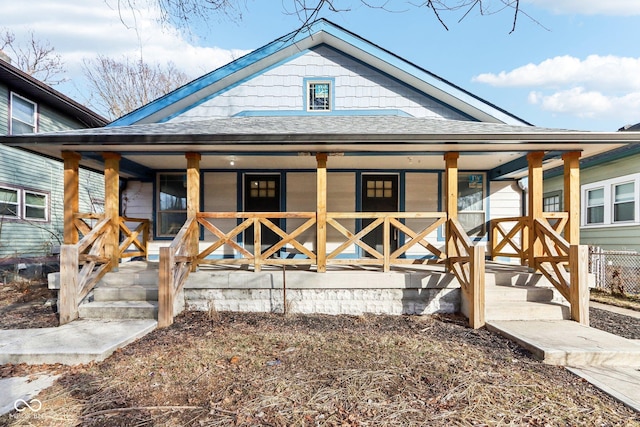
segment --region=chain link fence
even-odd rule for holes
[[[589,246],[589,272],[595,275],[595,287],[612,293],[640,295],[640,253],[629,251],[610,251],[597,247]]]

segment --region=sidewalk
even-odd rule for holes
[[[511,339],[531,352],[534,356],[545,363],[564,366],[571,372],[577,375],[630,408],[640,413],[640,340],[631,340],[593,328],[583,326],[574,321],[565,320],[561,321],[495,321],[487,323],[487,328]],[[591,307],[635,318],[640,318],[640,312],[590,301]]]
[[[154,320],[121,320],[115,321],[93,320],[77,320],[62,326],[36,329],[0,330],[0,365],[24,363],[29,364],[52,364],[59,363],[69,365],[83,364],[106,359],[115,351],[154,330],[158,323]],[[32,377],[20,377],[0,379],[0,416],[20,407],[36,401],[32,399],[42,390],[50,386],[57,377],[43,375],[32,381]]]

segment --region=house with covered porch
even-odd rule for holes
[[[409,288],[418,297],[430,289],[455,288],[462,297],[462,307],[474,328],[484,324],[486,259],[513,260],[550,281],[570,306],[570,318],[588,324],[585,247],[579,247],[579,160],[639,140],[637,134],[580,132],[537,127],[327,20],[318,20],[306,30],[293,32],[201,77],[102,128],[5,138],[3,143],[65,160],[65,243],[61,252],[60,307],[62,323],[78,317],[78,304],[108,272],[122,268],[121,259],[139,255],[158,262],[157,281],[160,325],[171,324],[176,301],[198,273],[212,270],[204,281],[222,280],[217,289],[246,291],[256,287],[272,293],[275,273],[256,286],[260,274],[279,268],[306,272],[298,302],[306,311],[335,312],[325,300],[328,291],[362,289],[365,293],[341,293],[335,298],[374,299],[392,278],[389,273],[401,271],[400,296]],[[105,214],[78,211],[78,166],[105,170]],[[564,212],[543,213],[542,171],[560,166],[564,169]],[[316,298],[325,302],[305,305],[305,288],[313,281]],[[340,287],[329,279],[345,272],[367,274],[364,279],[344,275]],[[402,312],[430,312],[423,300],[419,309],[403,307]],[[528,176],[527,192],[517,183]],[[384,303],[374,309],[385,311]]]

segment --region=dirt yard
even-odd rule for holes
[[[173,327],[155,331],[121,350],[102,363],[74,367],[7,365],[0,367],[0,377],[55,371],[62,375],[55,385],[41,393],[42,409],[36,413],[13,413],[0,418],[0,425],[25,426],[433,426],[640,426],[640,416],[561,367],[552,367],[533,360],[527,352],[507,340],[483,330],[474,331],[466,326],[466,319],[454,316],[341,316],[187,312],[177,318]],[[628,322],[629,316],[618,320],[592,309],[592,321],[610,326],[621,322],[624,334],[639,334],[640,322]]]

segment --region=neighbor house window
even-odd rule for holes
[[[0,187],[0,216],[5,219],[21,219],[33,221],[48,221],[49,217],[49,196],[47,193],[39,192],[21,188]]]
[[[582,185],[582,192],[583,202],[582,209],[582,225],[587,226],[611,226],[640,225],[640,211],[639,207],[640,193],[640,173],[636,173],[593,183]]]
[[[617,185],[614,185],[614,222],[634,221],[635,217],[635,195],[634,182],[631,182]]]
[[[587,224],[596,224],[604,222],[604,188],[600,188],[587,191]]]
[[[562,208],[561,203],[561,198],[562,196],[561,192],[556,192],[552,193],[546,194],[543,197],[543,212],[560,212]]]
[[[164,174],[159,174],[158,179],[157,202],[158,206],[157,213],[157,225],[156,234],[160,236],[172,236],[177,234],[186,221],[187,215],[187,199],[186,174],[182,173],[168,173]]]
[[[330,111],[332,108],[332,82],[328,81],[307,81],[307,111]]]
[[[18,190],[6,188],[0,188],[0,214],[2,217],[17,218],[19,217]]]
[[[36,133],[36,104],[14,93],[11,93],[11,102],[10,109],[11,113],[10,134],[15,135],[30,133]]]
[[[458,209],[458,220],[464,229],[470,237],[483,237],[486,233],[485,216],[485,197],[484,174],[468,174],[462,173],[458,175],[458,199],[457,203]]]

